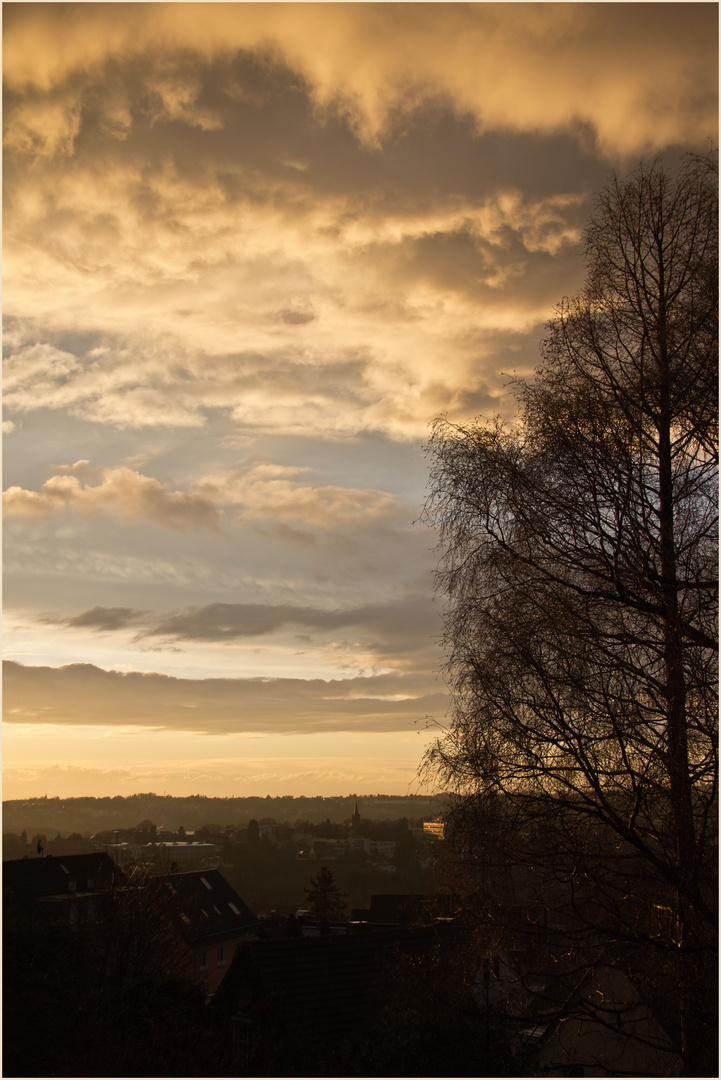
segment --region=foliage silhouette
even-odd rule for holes
[[[643,944],[663,954],[666,980],[678,997],[678,1045],[687,1073],[715,1070],[715,1009],[717,908],[714,875],[717,824],[718,232],[717,168],[711,158],[688,157],[676,172],[645,166],[602,191],[586,233],[587,283],[580,296],[562,302],[542,346],[543,364],[534,381],[515,383],[522,413],[512,429],[497,420],[460,426],[436,421],[430,442],[431,490],[425,517],[440,533],[439,589],[447,595],[444,637],[454,704],[450,727],[428,752],[424,767],[463,796],[455,809],[455,849],[466,869],[496,859],[508,897],[539,895],[542,866],[546,899],[567,936],[572,927],[603,950],[610,942]]]

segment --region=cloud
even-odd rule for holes
[[[57,624],[62,623],[70,627],[84,629],[93,629],[103,632],[116,631],[135,624],[142,618],[144,613],[135,611],[129,608],[96,606],[74,617],[64,620],[46,616],[40,620]]]
[[[244,470],[231,470],[196,481],[188,492],[171,491],[157,480],[124,466],[113,468],[93,468],[84,459],[71,466],[54,466],[53,475],[37,492],[12,485],[3,494],[3,511],[8,518],[41,519],[66,508],[88,517],[102,514],[128,520],[146,520],[162,527],[183,532],[202,529],[217,530],[227,508],[233,509],[236,525],[274,533],[285,540],[310,542],[320,534],[354,533],[381,525],[394,528],[403,510],[401,502],[385,492],[332,485],[310,486],[296,480],[306,469],[260,462]]]
[[[9,516],[29,518],[45,517],[67,507],[77,513],[92,516],[104,514],[123,519],[141,519],[180,532],[202,528],[217,529],[222,513],[207,500],[198,495],[169,491],[157,480],[125,467],[110,469],[90,469],[87,461],[80,461],[71,466],[56,467],[56,474],[44,483],[40,491],[33,491],[14,486],[9,487],[3,494],[4,513]]]
[[[94,660],[98,667],[14,668],[9,675],[11,720],[35,713],[46,722],[121,725],[135,716],[146,733],[156,724],[170,731],[385,730],[446,707],[438,685],[417,669],[436,667],[439,620],[429,600],[433,538],[409,525],[419,512],[424,478],[420,446],[432,418],[514,413],[502,373],[530,374],[538,362],[538,340],[557,300],[582,286],[582,230],[611,166],[623,171],[659,151],[673,164],[683,147],[700,148],[717,132],[717,11],[709,4],[39,4],[4,7],[4,431],[15,429],[6,459],[6,599],[14,614],[12,657]],[[175,674],[248,673],[325,675],[330,671],[389,671],[363,680],[202,680],[102,669],[135,667],[138,648]]]
[[[74,628],[93,629],[103,632],[139,627],[138,638],[159,637],[173,641],[228,642],[271,634],[289,628],[327,634],[350,629],[372,636],[375,642],[392,642],[395,648],[410,651],[427,646],[428,640],[437,637],[440,629],[439,618],[431,597],[426,594],[404,596],[392,602],[379,602],[343,609],[329,609],[287,604],[214,603],[162,615],[129,608],[96,606],[72,617],[45,614],[41,621]]]
[[[4,364],[3,395],[5,409],[22,413],[46,408],[122,428],[141,428],[157,424],[167,428],[200,426],[205,422],[201,409],[203,403],[190,389],[188,377],[183,375],[182,355],[168,355],[168,346],[157,342],[147,349],[124,340],[110,346],[100,343],[79,356],[57,348],[49,342],[14,347],[9,343]]]
[[[297,534],[307,536],[310,531],[333,531],[371,527],[397,517],[401,508],[398,500],[389,494],[371,489],[360,489],[334,485],[313,486],[299,482],[298,477],[306,471],[303,467],[285,466],[270,463],[259,463],[244,471],[232,471],[205,478],[197,483],[194,489],[201,498],[237,508],[237,520],[242,523],[250,523],[265,529],[272,528],[272,523],[280,523],[294,528]]]
[[[289,605],[234,604],[218,603],[190,609],[160,619],[148,626],[144,634],[173,641],[195,641],[218,642],[261,636],[288,629],[303,630],[315,635],[337,637],[340,631],[350,632],[352,641],[362,637],[365,648],[386,659],[394,655],[402,659],[407,665],[413,653],[428,649],[428,644],[439,637],[441,628],[438,614],[429,595],[406,596],[390,603],[372,603],[354,608],[330,610]]]
[[[594,126],[605,148],[630,152],[701,136],[714,129],[716,93],[716,13],[711,5],[464,4],[418,5],[270,4],[170,4],[134,5],[17,5],[5,15],[4,75],[10,89],[46,95],[73,81],[94,80],[118,58],[153,58],[161,44],[166,54],[195,54],[210,62],[236,50],[257,50],[283,60],[303,77],[318,108],[347,116],[370,146],[382,139],[402,109],[424,97],[446,98],[460,114],[471,113],[481,130],[504,128],[550,132],[584,123]],[[199,100],[191,71],[182,78],[172,69],[154,85],[161,115],[212,128],[219,118]],[[126,121],[122,102],[115,101],[110,121],[122,137]],[[302,154],[288,157],[303,164]]]
[[[115,795],[127,796],[149,791],[184,797],[190,791],[205,791],[217,797],[267,795],[270,791],[275,796],[323,793],[323,796],[346,795],[350,792],[395,792],[403,794],[419,791],[421,785],[416,775],[417,753],[408,752],[405,760],[395,761],[383,756],[353,755],[330,767],[326,759],[319,755],[295,754],[290,764],[276,758],[250,760],[246,757],[234,757],[237,747],[230,743],[222,760],[195,755],[188,761],[176,760],[166,754],[162,762],[150,764],[134,761],[123,767],[52,765],[36,762],[4,767],[3,772],[3,789],[6,800],[36,798],[41,791],[49,797],[97,797],[98,793],[112,790]],[[173,736],[155,734],[156,738],[168,739]],[[145,746],[152,736],[144,732]]]
[[[6,722],[63,725],[130,725],[156,729],[212,734],[269,733],[358,732],[415,730],[420,720],[431,713],[443,714],[447,706],[446,696],[430,676],[390,674],[336,680],[270,679],[182,679],[154,673],[106,671],[89,664],[73,664],[57,668],[24,666],[8,660],[4,665],[4,713]]]
[[[131,637],[122,645],[116,637],[112,656],[126,655],[131,661],[138,648],[144,651],[161,651],[166,655],[179,651],[191,653],[231,647],[247,671],[262,673],[268,670],[265,660],[275,654],[288,674],[333,671],[363,675],[384,673],[419,673],[440,666],[439,642],[442,631],[441,617],[429,593],[416,593],[359,605],[316,606],[287,603],[214,603],[162,612],[122,607],[95,606],[71,617],[49,611],[38,616],[39,623],[102,636],[130,633]],[[72,638],[65,634],[65,648],[72,649]],[[85,648],[93,648],[93,640],[85,635]]]
[[[472,5],[123,5],[68,5],[8,6],[5,34],[5,309],[23,331],[10,347],[4,396],[8,417],[45,407],[120,429],[204,427],[223,414],[253,436],[276,431],[335,438],[368,430],[417,439],[439,409],[460,420],[470,400],[503,409],[494,356],[500,335],[534,335],[560,297],[579,288],[583,269],[577,247],[593,192],[607,177],[599,152],[639,155],[676,142],[697,144],[716,129],[716,60],[709,5]],[[80,327],[95,340],[86,351],[63,348],[60,340]]]

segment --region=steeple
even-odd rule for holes
[[[351,831],[355,833],[359,832],[360,828],[360,815],[358,807],[358,801],[356,800],[354,809],[351,820]]]

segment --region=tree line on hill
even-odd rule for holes
[[[217,798],[198,795],[179,797],[146,793],[127,796],[17,799],[3,801],[3,820],[5,830],[19,834],[23,829],[29,833],[93,833],[104,829],[131,828],[138,820],[149,819],[158,825],[174,829],[180,821],[189,832],[211,823],[244,826],[253,818],[292,822],[302,820],[340,822],[350,820],[357,799],[364,822],[397,819],[404,816],[410,819],[432,819],[443,813],[448,802],[445,796],[350,795],[341,797],[299,796]]]

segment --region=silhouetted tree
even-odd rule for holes
[[[717,826],[718,226],[717,170],[711,159],[688,158],[674,174],[655,164],[612,182],[600,195],[586,234],[588,280],[580,296],[563,301],[543,343],[544,364],[534,381],[515,383],[522,415],[510,429],[497,421],[458,426],[437,421],[430,442],[432,489],[426,514],[440,534],[439,588],[446,593],[445,640],[454,705],[450,728],[427,754],[427,768],[466,798],[457,805],[457,846],[472,864],[474,841],[467,824],[494,818],[517,843],[530,873],[545,858],[549,882],[565,882],[566,900],[606,937],[644,943],[664,952],[679,1004],[679,1047],[687,1074],[715,1073],[716,893],[713,877]],[[487,844],[500,843],[499,860],[508,862],[513,850],[486,830]],[[508,879],[518,889],[519,872]]]
[[[148,819],[143,819],[136,827],[133,831],[137,834],[139,842],[150,842],[155,841],[157,834],[157,827],[153,822]]]
[[[306,888],[304,891],[308,901],[310,913],[312,917],[325,922],[341,919],[344,915],[348,904],[348,894],[342,892],[336,883],[333,873],[325,867],[321,867],[316,877],[310,879],[310,888]]]

